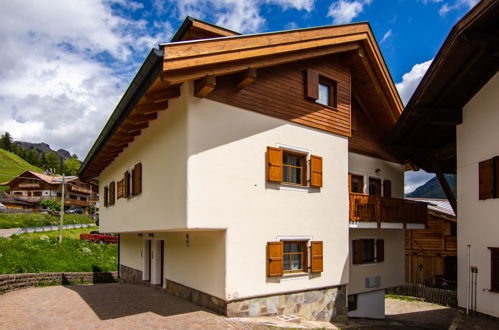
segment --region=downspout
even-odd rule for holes
[[[121,276],[120,271],[120,234],[118,234],[118,261],[117,259],[118,267],[118,279],[120,279],[120,274]]]

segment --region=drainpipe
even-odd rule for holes
[[[471,255],[470,253],[471,249],[471,245],[468,244],[467,247],[467,277],[468,281],[467,290],[467,299],[466,310],[466,314],[469,314],[470,300],[471,279],[470,275],[471,269]]]
[[[117,260],[118,266],[118,278],[120,278],[120,234],[118,234],[118,262]]]

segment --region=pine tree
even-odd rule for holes
[[[13,144],[11,135],[6,131],[0,138],[0,148],[1,148],[8,151],[12,151]]]
[[[48,170],[53,170],[57,172],[60,172],[60,162],[61,162],[60,158],[58,154],[52,151],[50,152],[48,152],[45,156],[46,160],[46,164],[45,169]]]

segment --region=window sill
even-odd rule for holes
[[[374,262],[369,262],[365,263],[353,264],[355,266],[370,267],[372,267],[378,265],[378,263]]]
[[[292,280],[302,279],[309,278],[310,274],[311,273],[303,272],[298,272],[296,273],[286,273],[281,276],[281,280],[283,281]]]
[[[314,103],[322,107],[335,111],[339,111],[340,110],[336,107],[335,107],[328,105],[320,103],[314,101]]]
[[[279,183],[279,189],[281,190],[298,191],[309,192],[309,186],[294,185],[290,184],[281,183],[280,185]]]

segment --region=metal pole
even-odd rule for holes
[[[64,204],[65,186],[64,174],[63,172],[62,181],[62,185],[61,204],[60,218],[59,231],[59,243],[63,242],[62,241],[63,224],[64,216]]]
[[[471,245],[468,244],[467,247],[467,278],[468,282],[467,287],[467,297],[466,310],[466,314],[469,314],[470,301],[471,277],[470,279],[471,267],[471,263],[470,261],[471,257],[470,253]]]

